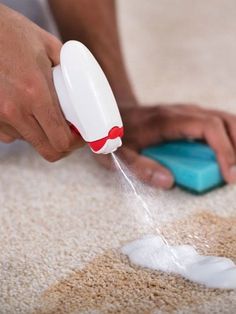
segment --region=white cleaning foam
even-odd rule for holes
[[[125,245],[121,250],[123,254],[128,256],[131,262],[140,266],[156,270],[178,274],[188,279],[197,283],[203,284],[210,288],[236,289],[236,266],[234,262],[228,258],[212,256],[205,256],[201,255],[191,246],[187,245],[175,246],[171,246],[165,243],[161,237],[152,235],[150,235]]]

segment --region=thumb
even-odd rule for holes
[[[144,156],[138,154],[136,151],[124,146],[118,150],[117,155],[126,165],[137,178],[147,184],[154,187],[166,189],[170,189],[174,183],[174,179],[170,171],[158,163]],[[108,169],[114,169],[114,164],[112,164],[112,160],[109,155],[95,155],[98,162]]]
[[[136,177],[145,183],[149,185],[154,187],[166,189],[170,189],[174,184],[174,180],[173,176],[170,171],[160,164],[159,163],[139,154],[135,151],[129,148],[125,147],[119,153],[121,159],[125,162]]]

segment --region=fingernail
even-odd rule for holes
[[[160,187],[166,189],[171,188],[173,185],[173,178],[169,175],[165,173],[159,172],[155,172],[152,177],[152,184],[155,186]]]
[[[236,166],[232,166],[230,169],[230,182],[232,183],[236,183]]]

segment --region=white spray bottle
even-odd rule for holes
[[[115,98],[106,77],[98,63],[89,50],[81,43],[77,41],[69,41],[62,46],[60,57],[60,64],[53,68],[53,77],[55,88],[57,93],[61,108],[67,121],[79,132],[82,137],[89,145],[93,152],[100,154],[107,154],[116,151],[122,144],[121,138],[123,135],[123,126],[121,118]]]

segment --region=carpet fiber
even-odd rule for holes
[[[132,193],[120,181],[120,177],[103,169],[97,165],[92,155],[86,148],[59,162],[51,164],[41,159],[27,144],[21,142],[10,145],[0,144],[0,313],[48,314],[55,313],[230,313],[236,313],[236,292],[205,288],[179,277],[143,269],[130,264],[126,257],[120,254],[119,250],[122,245],[147,233],[155,233],[158,228],[166,235],[171,243],[192,244],[201,252],[229,257],[236,262],[236,202],[236,186],[226,186],[203,196],[193,196],[176,188],[170,192],[156,191],[140,185],[140,191],[150,206],[152,213],[151,220],[134,199]],[[157,0],[118,0],[121,35],[128,68],[137,94],[142,103],[169,102],[191,102],[235,112],[236,68],[235,18],[236,4],[234,0]]]

